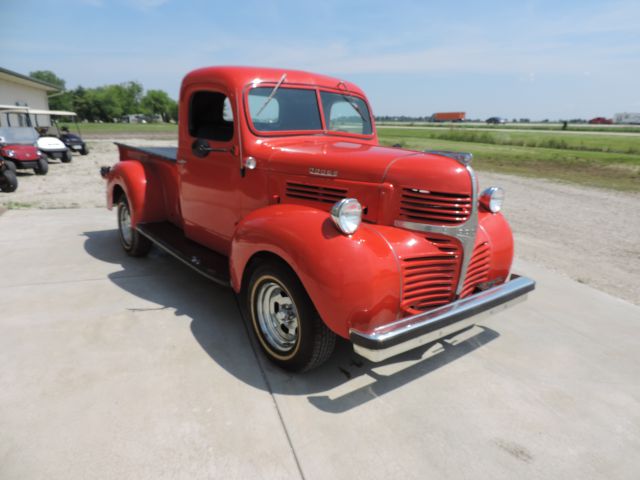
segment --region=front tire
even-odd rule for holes
[[[81,155],[85,156],[86,155],[89,153],[89,149],[88,148],[85,143],[85,145],[83,145],[81,150],[80,151]]]
[[[7,168],[0,172],[0,191],[7,192],[12,192],[16,190],[18,186],[18,182],[16,174],[11,170]]]
[[[68,163],[72,161],[72,154],[70,150],[68,149],[62,154],[61,161],[64,163]]]
[[[4,163],[8,168],[10,170],[15,174],[17,173],[17,169],[16,165],[13,161],[4,159]]]
[[[47,159],[44,157],[40,157],[38,160],[38,165],[37,167],[33,169],[35,174],[38,175],[45,175],[48,173],[49,167]]]
[[[251,274],[244,296],[244,305],[256,336],[263,351],[272,362],[289,371],[301,372],[315,368],[325,362],[332,354],[335,344],[335,334],[326,327],[297,276],[286,264],[274,261],[268,261],[259,265]]]
[[[151,248],[152,244],[150,240],[139,233],[131,224],[131,214],[129,205],[125,196],[122,196],[118,203],[117,210],[119,235],[121,244],[126,253],[131,256],[140,257],[147,255]]]

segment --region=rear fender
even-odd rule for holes
[[[144,166],[140,162],[133,160],[124,160],[117,163],[110,171],[107,177],[107,205],[109,209],[113,209],[115,199],[114,194],[118,187],[122,189],[129,203],[131,214],[131,221],[133,226],[140,222],[144,222],[159,221],[164,219],[163,199],[160,188],[149,188],[147,177]]]
[[[376,226],[363,224],[354,235],[346,236],[338,232],[327,212],[306,206],[287,204],[280,204],[262,208],[251,213],[238,224],[231,246],[230,263],[232,287],[239,293],[246,278],[248,264],[256,255],[266,252],[278,256],[294,270],[326,325],[338,335],[347,338],[350,327],[387,323],[396,319],[399,311],[400,289],[399,264],[391,245],[379,231]]]

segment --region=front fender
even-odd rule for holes
[[[231,244],[230,265],[232,285],[236,292],[240,292],[247,265],[253,256],[262,252],[268,252],[282,258],[295,272],[301,281],[325,324],[338,335],[347,338],[350,327],[361,327],[387,323],[398,318],[401,291],[399,264],[391,245],[379,231],[377,226],[363,224],[354,235],[346,236],[338,232],[327,212],[306,206],[287,204],[280,204],[262,208],[251,213],[238,224]]]

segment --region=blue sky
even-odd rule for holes
[[[473,119],[496,115],[514,118],[549,119],[605,116],[624,111],[640,111],[640,1],[454,1],[296,1],[78,0],[2,0],[3,27],[0,31],[0,66],[25,74],[32,70],[48,69],[65,79],[69,88],[137,80],[148,89],[163,89],[176,99],[181,78],[190,69],[208,65],[254,65],[301,69],[327,74],[355,82],[366,91],[376,115],[428,115],[437,111],[465,111]]]

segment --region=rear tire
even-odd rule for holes
[[[11,170],[7,168],[0,172],[0,191],[7,192],[12,192],[16,190],[18,186],[18,182],[16,174]]]
[[[336,335],[324,324],[302,284],[294,272],[284,263],[271,260],[260,264],[251,272],[247,287],[243,291],[243,307],[262,350],[272,362],[284,369],[296,372],[303,372],[319,366],[329,358],[334,350]]]
[[[48,173],[49,167],[47,159],[41,156],[38,160],[38,165],[37,167],[33,169],[35,174],[38,175],[45,175]]]
[[[131,216],[129,204],[124,194],[118,202],[117,210],[119,235],[121,244],[126,253],[131,256],[138,257],[146,256],[149,252],[152,246],[151,241],[139,233],[131,224]]]
[[[62,154],[61,161],[64,163],[68,163],[72,161],[72,154],[70,150],[68,149]]]

